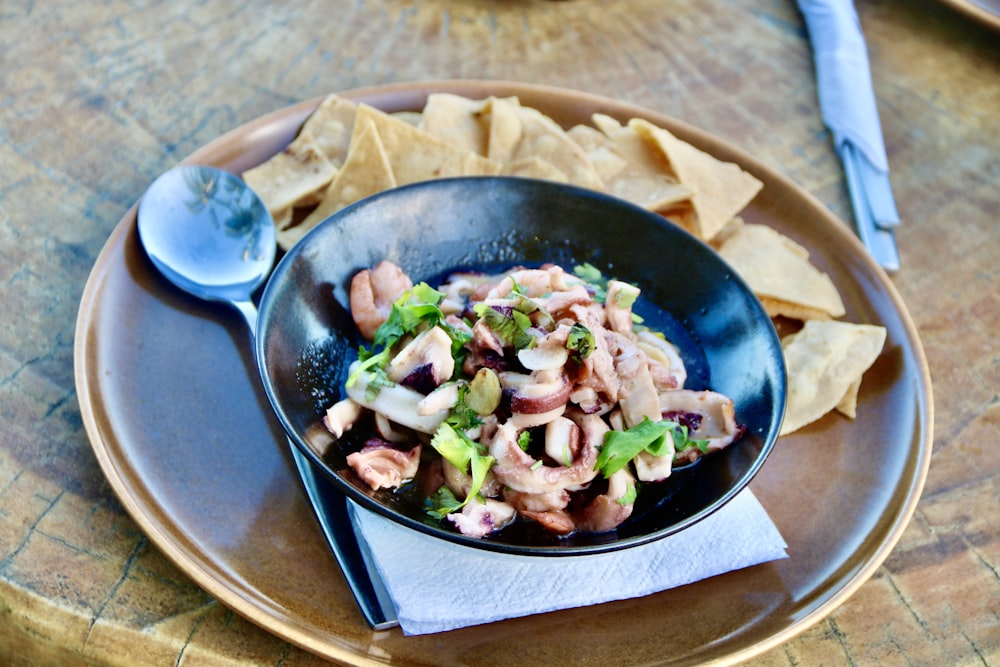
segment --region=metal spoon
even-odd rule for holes
[[[267,278],[272,269],[276,251],[276,233],[271,215],[258,196],[238,177],[215,167],[189,165],[175,168],[157,178],[144,195],[138,208],[138,233],[143,246],[157,269],[179,288],[199,298],[228,304],[240,312],[255,337],[257,324],[257,310],[250,296]],[[317,474],[303,453],[288,440],[294,461],[325,536],[366,619],[373,628],[379,630],[398,625],[393,607],[375,570],[366,567],[365,558],[348,516],[345,498],[324,478]]]

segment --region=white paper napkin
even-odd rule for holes
[[[786,557],[786,543],[754,495],[747,488],[713,514],[680,533],[647,544],[616,552],[585,556],[555,557],[529,557],[489,552],[432,538],[401,526],[349,502],[349,508],[359,537],[365,540],[398,614],[401,630],[408,635],[427,634],[533,614],[643,596],[749,566]]]

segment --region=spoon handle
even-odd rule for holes
[[[258,312],[254,303],[249,300],[232,300],[228,302],[242,315],[250,330],[253,338],[256,339],[257,330]]]
[[[383,630],[398,626],[395,608],[377,572],[367,566],[362,544],[356,537],[346,504],[348,500],[324,478],[316,473],[310,461],[289,441],[293,457],[325,537],[341,568],[356,600],[369,625],[375,630]]]
[[[383,630],[398,626],[395,608],[377,571],[368,565],[363,545],[356,535],[347,507],[347,498],[333,487],[322,475],[317,475],[313,465],[291,440],[287,438],[287,443],[320,527],[366,620],[374,630]],[[252,301],[233,300],[230,304],[241,313],[249,326],[252,336],[256,337],[258,313]]]

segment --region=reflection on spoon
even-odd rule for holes
[[[141,241],[154,264],[174,284],[198,298],[228,303],[240,311],[254,332],[256,325],[256,311],[250,296],[264,281],[271,270],[276,252],[274,224],[268,211],[257,195],[234,175],[216,168],[201,166],[183,166],[167,172],[154,181],[139,203],[138,228]]]

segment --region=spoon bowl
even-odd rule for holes
[[[168,171],[155,180],[143,197],[138,209],[138,230],[141,242],[154,265],[176,286],[201,299],[226,303],[241,312],[253,332],[256,328],[256,310],[251,300],[252,293],[264,283],[272,268],[276,253],[276,233],[270,213],[258,196],[239,177],[218,168],[200,165],[184,165]]]

